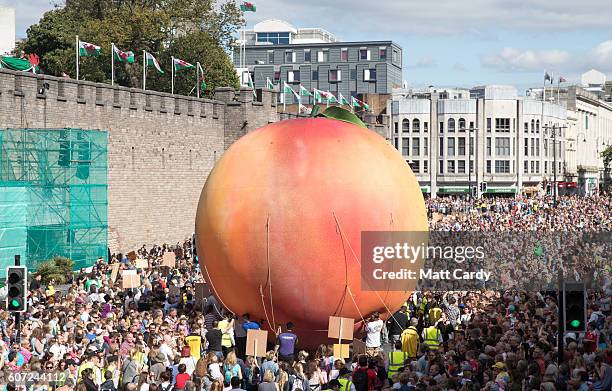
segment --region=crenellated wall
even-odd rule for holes
[[[0,128],[74,128],[107,130],[109,134],[108,154],[109,244],[112,251],[128,251],[146,244],[182,241],[193,232],[195,212],[201,189],[216,160],[238,138],[250,131],[279,119],[276,108],[276,92],[263,90],[255,102],[252,89],[243,87],[238,91],[228,88],[217,88],[214,100],[196,98],[90,82],[46,76],[0,69]]]

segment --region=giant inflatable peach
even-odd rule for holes
[[[354,318],[358,321],[374,310],[384,314],[396,310],[406,299],[410,291],[368,291],[361,286],[360,241],[361,231],[427,231],[425,206],[419,185],[405,160],[384,138],[365,128],[351,123],[329,118],[303,118],[283,121],[269,125],[247,134],[232,145],[216,164],[204,186],[198,206],[196,221],[197,248],[202,271],[220,302],[236,314],[250,313],[253,320],[265,319],[269,330],[292,321],[303,345],[311,345],[326,341],[328,317],[332,315]]]

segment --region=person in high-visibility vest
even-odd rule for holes
[[[407,353],[408,358],[416,358],[417,354],[418,354],[420,341],[418,332],[416,327],[418,324],[418,318],[411,318],[411,325],[407,329],[403,331],[401,338],[402,346],[402,351]]]
[[[394,346],[394,350],[389,352],[388,355],[387,370],[388,378],[390,379],[402,369],[405,365],[406,360],[409,358],[407,353],[402,350],[402,341],[396,341]]]
[[[441,317],[442,313],[442,309],[436,305],[429,309],[429,321],[433,324],[435,324]]]
[[[424,345],[428,346],[431,350],[437,350],[443,341],[442,335],[439,329],[433,324],[428,327],[424,329],[422,334],[423,340]]]
[[[351,379],[352,374],[349,369],[345,368],[341,368],[343,369],[340,369],[339,374],[337,379],[340,384],[339,390],[337,391],[355,391],[355,387]]]

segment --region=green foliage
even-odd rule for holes
[[[612,145],[608,145],[605,150],[601,152],[601,156],[603,159],[604,166],[607,170],[612,160]]]
[[[137,60],[134,64],[115,62],[115,80],[119,85],[137,88],[142,88],[142,72],[143,50],[147,50],[157,58],[166,73],[162,76],[149,67],[146,87],[160,91],[170,92],[170,56],[174,56],[194,64],[197,60],[202,64],[208,89],[212,91],[215,86],[238,86],[238,81],[232,63],[225,50],[230,50],[234,43],[234,34],[243,22],[242,15],[234,0],[182,0],[124,0],[120,1],[96,0],[71,0],[66,6],[47,12],[38,23],[28,28],[26,40],[19,45],[19,50],[38,54],[41,60],[40,66],[45,73],[61,77],[64,72],[72,77],[76,76],[75,51],[76,47],[75,36],[79,35],[80,40],[102,46],[101,55],[96,57],[81,57],[79,73],[81,79],[99,82],[111,82],[111,41],[121,50],[134,52]],[[175,93],[187,94],[195,85],[195,70],[184,70],[177,75]]]
[[[66,282],[74,267],[74,261],[68,258],[59,256],[56,256],[49,260],[39,264],[35,274],[42,276],[42,283],[45,284],[52,280],[57,284],[62,284]]]

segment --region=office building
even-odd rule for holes
[[[0,6],[0,55],[9,54],[15,49],[15,9],[10,7],[6,7]]]

